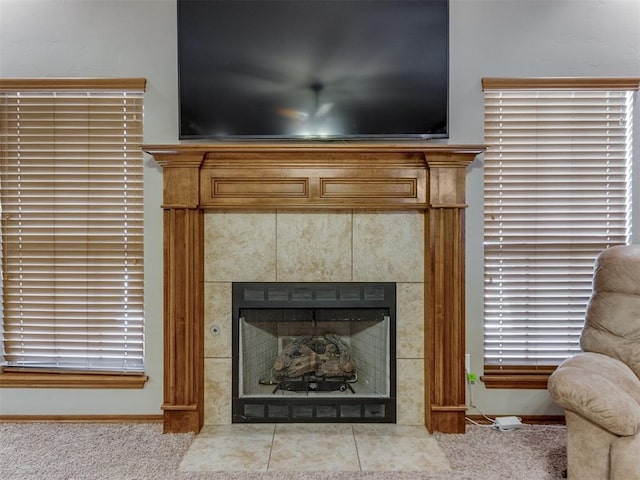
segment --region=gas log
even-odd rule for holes
[[[313,374],[317,377],[350,379],[355,375],[355,365],[351,357],[348,345],[335,334],[327,334],[323,336],[300,336],[289,343],[278,356],[274,364],[275,373],[278,378],[296,378],[308,374]]]

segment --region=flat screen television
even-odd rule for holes
[[[447,138],[448,132],[448,0],[177,0],[180,122],[180,139],[340,139]]]

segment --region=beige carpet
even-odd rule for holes
[[[261,480],[344,480],[351,479],[374,480],[499,480],[514,479],[541,480],[561,479],[561,471],[566,468],[566,443],[565,430],[557,427],[527,426],[514,432],[501,432],[488,428],[469,426],[467,435],[434,435],[441,450],[448,459],[452,470],[441,473],[417,472],[361,472],[301,473],[285,472],[263,473],[221,472],[179,472],[179,465],[194,438],[192,434],[162,435],[160,424],[0,424],[0,479],[5,480]]]

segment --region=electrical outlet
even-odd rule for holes
[[[466,380],[471,384],[475,384],[475,383],[478,379],[477,375],[476,374],[471,372],[471,359],[470,354],[465,354],[465,368]]]

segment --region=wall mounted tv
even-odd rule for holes
[[[177,0],[180,121],[180,139],[340,139],[447,138],[448,132],[448,0]]]

